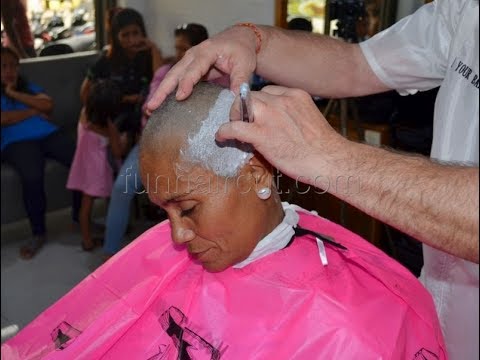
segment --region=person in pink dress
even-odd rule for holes
[[[96,245],[92,238],[90,228],[90,220],[93,202],[95,198],[106,198],[110,196],[112,190],[114,173],[109,158],[109,150],[115,159],[114,161],[119,161],[124,151],[120,133],[111,120],[114,116],[121,98],[121,93],[118,87],[111,80],[100,80],[92,85],[92,89],[89,93],[85,107],[82,111],[78,125],[77,147],[67,182],[67,189],[76,190],[83,192],[79,218],[82,237],[82,246],[85,251],[91,251]]]

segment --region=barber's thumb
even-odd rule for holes
[[[229,117],[230,121],[238,121],[242,120],[240,109],[240,97],[241,96],[237,95],[232,105],[230,110]]]
[[[248,128],[251,124],[240,121],[232,121],[221,125],[216,134],[216,140],[220,142],[229,140],[234,139],[244,142],[250,142],[248,134],[249,133]]]

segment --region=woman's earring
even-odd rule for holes
[[[260,199],[265,200],[267,200],[271,195],[271,189],[267,187],[263,187],[257,191],[257,195]]]

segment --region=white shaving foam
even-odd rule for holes
[[[199,132],[188,138],[186,149],[181,151],[182,160],[194,164],[199,165],[212,171],[218,176],[231,177],[238,175],[239,170],[251,159],[253,155],[251,146],[234,140],[218,143],[215,138],[215,134],[221,125],[229,121],[229,117],[230,109],[236,96],[230,91],[225,89],[221,91],[214,105],[210,110],[207,118],[203,120]]]

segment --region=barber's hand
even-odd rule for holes
[[[274,166],[287,175],[293,178],[304,177],[301,181],[313,184],[315,177],[320,175],[324,163],[330,160],[324,155],[334,152],[343,146],[345,139],[332,128],[315,105],[310,95],[302,90],[293,89],[277,86],[266,86],[259,92],[251,92],[252,107],[254,116],[254,123],[249,123],[234,120],[240,120],[238,97],[232,106],[230,116],[232,121],[221,126],[216,135],[218,141],[233,139],[252,144],[259,153]]]
[[[194,85],[207,75],[207,80],[214,80],[226,74],[230,74],[230,89],[238,94],[240,84],[248,81],[256,66],[256,36],[252,30],[241,26],[233,26],[194,47],[189,49],[181,60],[175,64],[165,77],[147,104],[147,110],[153,111],[164,101],[166,97],[178,87],[176,95],[177,100],[183,100],[191,94]]]

